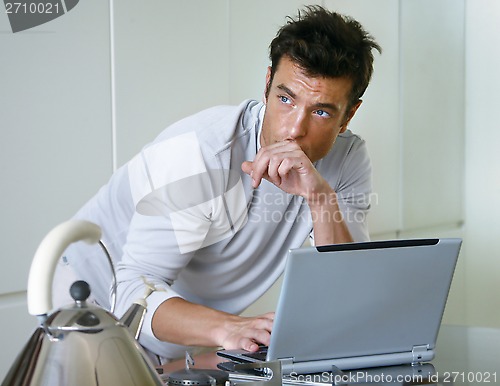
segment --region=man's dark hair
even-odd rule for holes
[[[286,56],[303,69],[308,76],[317,77],[347,77],[354,81],[350,97],[350,106],[355,105],[364,93],[370,81],[373,70],[373,59],[372,48],[381,52],[381,48],[355,19],[329,11],[320,6],[307,6],[303,12],[299,11],[296,19],[289,17],[287,23],[280,29],[270,45],[271,77],[266,94],[267,98],[269,91],[269,87],[282,57]]]

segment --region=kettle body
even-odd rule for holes
[[[142,348],[131,336],[127,327],[116,321],[115,327],[106,326],[99,332],[100,325],[95,325],[95,329],[84,330],[80,329],[64,331],[57,329],[48,331],[42,327],[38,327],[10,370],[2,385],[6,386],[23,385],[29,386],[82,385],[88,386],[109,385],[134,386],[154,386],[163,385]],[[81,316],[74,318],[88,319],[93,320],[102,310],[89,307]],[[64,310],[53,315],[48,320],[57,323],[61,322],[61,318],[66,318]]]
[[[31,307],[44,312],[36,314],[42,322],[16,359],[1,386],[114,386],[157,386],[164,385],[144,350],[133,337],[139,335],[129,329],[132,323],[135,329],[140,329],[142,319],[146,310],[145,299],[141,299],[133,305],[120,321],[113,314],[98,306],[86,302],[91,290],[87,283],[80,281],[73,284],[70,291],[75,303],[48,314],[46,310],[51,308],[50,300],[48,304],[42,304],[44,299],[50,299],[47,293],[37,293],[38,302],[31,299]],[[75,223],[73,219],[70,224],[64,224],[74,231],[75,227],[85,235],[85,229],[89,230],[89,224]],[[30,307],[30,290],[35,292],[35,287],[28,285],[28,303]],[[35,283],[47,284],[47,278],[43,277]],[[40,292],[49,291],[50,286],[46,285]],[[147,290],[146,297],[152,292]],[[55,249],[64,250],[64,246]]]

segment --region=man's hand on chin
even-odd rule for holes
[[[260,148],[253,162],[249,161],[242,162],[241,169],[252,178],[252,186],[256,189],[264,178],[287,193],[304,197],[310,209],[313,225],[315,241],[316,245],[325,245],[343,242],[353,242],[352,237],[344,221],[338,204],[336,192],[319,173],[305,153],[295,141],[284,141]]]
[[[313,195],[331,190],[330,186],[326,182],[316,169],[308,157],[296,142],[292,141],[282,141],[261,148],[253,161],[246,161],[241,164],[242,171],[249,175],[252,179],[252,187],[257,188],[260,184],[262,179],[266,179],[287,193],[304,197],[307,201],[311,200]]]

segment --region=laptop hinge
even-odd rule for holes
[[[428,350],[428,345],[416,345],[418,346],[413,346],[412,351],[412,365],[418,364],[422,362],[423,358],[423,354],[427,352]]]
[[[285,375],[289,375],[293,370],[294,358],[279,358],[279,362],[281,363],[282,374]]]

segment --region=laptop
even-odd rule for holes
[[[453,238],[379,241],[343,244],[317,247],[307,247],[289,250],[269,347],[255,354],[242,350],[220,350],[217,355],[238,363],[280,360],[283,376],[292,373],[305,374],[336,370],[345,370],[426,362],[434,359],[436,342],[462,240]]]

